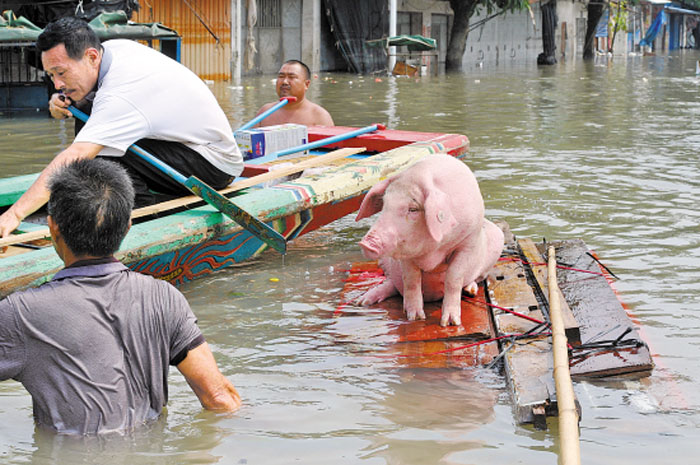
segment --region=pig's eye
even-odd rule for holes
[[[416,213],[420,211],[420,208],[416,206],[409,206],[408,210],[410,214],[411,213]]]

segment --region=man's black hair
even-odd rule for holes
[[[306,80],[310,80],[311,76],[310,70],[308,66],[304,63],[301,61],[293,59],[291,59],[286,61],[285,60],[284,64],[297,64],[301,66],[304,70],[306,75]]]
[[[68,55],[71,59],[80,60],[85,52],[88,48],[94,48],[101,51],[100,41],[93,29],[83,20],[73,17],[64,17],[48,24],[47,26],[37,39],[36,46],[39,52],[45,52],[62,43],[65,47]]]
[[[57,226],[68,248],[77,256],[107,257],[113,255],[118,249],[128,230],[134,201],[134,189],[126,170],[117,163],[97,158],[98,159],[82,159],[69,163],[54,173],[49,180],[48,187],[50,194],[48,205],[48,212]]]

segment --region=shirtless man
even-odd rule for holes
[[[294,123],[309,126],[334,126],[333,117],[322,107],[304,98],[310,83],[310,70],[305,64],[297,60],[288,60],[281,66],[276,83],[276,92],[280,98],[290,96],[296,97],[296,102],[290,102],[260,122],[257,126],[268,126],[287,123]],[[272,102],[262,106],[256,115],[261,114],[278,102]]]

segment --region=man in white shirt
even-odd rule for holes
[[[157,51],[132,41],[117,39],[101,44],[93,30],[82,20],[66,17],[50,23],[42,33],[37,42],[45,72],[50,76],[58,93],[51,97],[49,107],[52,116],[62,119],[71,115],[67,108],[72,102],[91,113],[89,120],[79,131],[73,143],[53,159],[26,193],[0,217],[0,238],[9,235],[23,219],[44,205],[48,199],[47,180],[57,168],[73,160],[101,156],[109,157],[124,166],[132,179],[136,193],[135,206],[140,207],[154,202],[152,191],[175,195],[189,193],[184,187],[126,149],[136,143],[186,176],[194,175],[218,190],[226,186],[243,170],[243,161],[227,118],[214,96],[201,79],[185,67]]]

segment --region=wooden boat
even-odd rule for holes
[[[501,258],[486,281],[480,284],[478,296],[462,298],[462,327],[439,327],[441,302],[425,303],[426,320],[409,322],[405,318],[400,297],[394,297],[361,311],[383,313],[386,326],[383,330],[374,330],[378,340],[362,340],[366,343],[381,342],[382,350],[375,355],[394,359],[398,365],[414,368],[449,368],[456,369],[479,366],[502,366],[511,393],[515,419],[520,424],[529,423],[540,429],[546,429],[546,418],[557,414],[556,390],[554,385],[551,340],[547,324],[549,308],[545,244],[536,244],[527,238],[517,239],[506,233],[507,243]],[[549,243],[555,246],[558,266],[557,277],[566,335],[570,346],[569,362],[571,377],[576,380],[623,376],[627,379],[642,378],[649,375],[654,366],[649,349],[613,288],[613,276],[580,238]],[[349,271],[335,323],[336,333],[351,339],[360,332],[350,318],[341,318],[344,313],[349,317],[358,309],[351,304],[354,299],[383,279],[383,274],[375,262],[355,263]]]
[[[269,187],[247,189],[232,199],[237,205],[264,221],[289,240],[319,228],[358,209],[364,193],[378,181],[409,166],[425,156],[437,153],[447,153],[460,158],[467,153],[469,141],[464,135],[382,130],[324,148],[331,150],[346,147],[365,147],[364,156],[338,160],[319,173],[304,175],[290,182],[285,182]],[[163,213],[165,206],[154,206],[149,212],[158,212],[159,217],[133,225],[117,255],[129,268],[177,284],[186,282],[259,255],[267,247],[264,243],[212,207],[200,203],[193,205],[176,201],[182,211]],[[38,285],[49,279],[64,266],[47,239],[38,240],[9,247],[0,257],[0,297],[20,289]],[[37,175],[0,180],[0,209],[9,206],[25,191]],[[309,140],[314,141],[336,133],[348,132],[354,128],[318,128],[310,127]],[[264,166],[248,166],[243,175],[251,176],[271,169],[274,165],[269,163]],[[25,233],[45,226],[23,221],[20,230]],[[299,162],[303,157],[280,159],[276,162]]]

